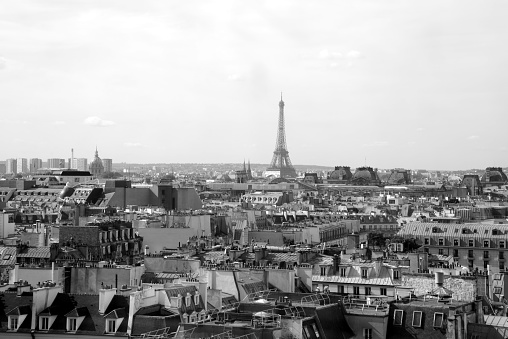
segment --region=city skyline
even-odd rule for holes
[[[279,92],[283,92],[288,151],[294,164],[344,165],[355,167],[397,168],[455,170],[507,165],[508,148],[500,143],[501,126],[508,122],[507,107],[508,47],[502,42],[508,34],[508,24],[504,19],[508,3],[497,1],[482,3],[460,1],[408,3],[396,1],[351,3],[286,1],[236,3],[231,1],[161,3],[124,1],[70,3],[26,1],[0,4],[0,37],[4,47],[0,52],[0,89],[4,95],[0,108],[0,121],[8,147],[3,147],[1,160],[12,158],[70,158],[70,149],[75,148],[75,157],[92,159],[96,144],[101,155],[118,163],[239,163],[245,158],[254,163],[269,163],[276,144]]]

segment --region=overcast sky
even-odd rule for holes
[[[378,1],[298,1],[294,0],[242,1],[66,1],[16,1],[0,2],[0,100],[1,160],[13,157],[68,158],[73,147],[76,157],[93,158],[96,145],[102,158],[112,158],[114,162],[163,163],[190,162],[235,162],[270,163],[275,145],[280,91],[284,97],[287,145],[293,164],[368,166],[380,168],[466,169],[508,165],[508,149],[505,139],[508,116],[508,1]]]

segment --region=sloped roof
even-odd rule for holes
[[[50,247],[48,246],[42,246],[40,247],[30,247],[21,253],[17,253],[17,257],[32,258],[42,258],[49,259],[50,257]]]
[[[503,225],[474,223],[462,224],[447,224],[425,223],[409,223],[398,232],[398,236],[415,237],[431,236],[435,237],[476,238],[480,239],[487,238],[491,238],[504,239],[508,238],[508,232],[504,231],[505,227]],[[496,230],[496,234],[493,234],[493,230]]]
[[[14,247],[0,247],[0,266],[11,266],[15,265],[16,261],[16,248]]]

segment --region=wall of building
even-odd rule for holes
[[[94,294],[98,294],[100,289],[107,285],[120,289],[122,285],[133,286],[138,285],[145,270],[141,265],[136,267],[128,268],[94,267],[72,267],[70,277],[71,281],[70,286],[70,293],[74,293],[81,294],[85,293]],[[60,267],[58,271],[59,282],[63,284],[65,279],[64,268]]]
[[[20,267],[19,269],[15,268],[9,272],[10,276],[9,281],[10,284],[20,280],[28,281],[29,284],[33,286],[40,282],[49,281],[60,282],[58,270],[54,270],[54,271],[50,268],[26,268]]]
[[[368,328],[372,329],[372,339],[382,339],[387,338],[388,314],[384,314],[383,312],[379,312],[379,315],[365,314],[356,314],[346,313],[346,319],[348,324],[356,335],[352,338],[359,339],[364,339],[364,329]]]
[[[234,271],[211,270],[207,270],[208,280],[209,285],[213,289],[220,289],[224,292],[235,296],[238,301],[239,299],[239,294],[234,275]]]
[[[252,241],[257,242],[265,242],[272,246],[284,246],[283,232],[265,231],[249,231],[248,234],[248,243],[250,244]]]
[[[199,260],[194,260],[180,259],[170,258],[156,257],[144,256],[144,263],[146,272],[175,272],[188,273],[190,272],[195,273],[199,271],[200,265]]]
[[[174,249],[178,248],[179,244],[182,245],[186,244],[188,239],[193,236],[201,237],[201,233],[191,228],[140,228],[138,231],[140,236],[143,237],[143,246],[149,246],[150,253],[161,252],[164,248]]]

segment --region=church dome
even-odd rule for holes
[[[97,148],[96,147],[95,157],[94,159],[89,166],[89,170],[90,172],[93,176],[97,176],[103,174],[104,172],[104,166],[102,161],[98,154]]]
[[[356,184],[362,185],[369,184],[379,184],[380,180],[378,176],[376,171],[369,167],[359,167],[361,168],[357,168],[353,176],[352,181]]]
[[[350,170],[350,167],[344,166],[336,166],[334,171],[333,171],[329,174],[328,179],[337,180],[349,181],[352,177],[353,176]]]

